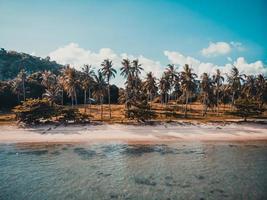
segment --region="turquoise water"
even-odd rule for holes
[[[178,143],[165,145],[137,145],[115,144],[73,145],[69,144],[53,145],[32,145],[0,144],[0,199],[28,199],[42,199],[46,200],[51,199],[267,199],[267,143],[240,144],[232,143]]]

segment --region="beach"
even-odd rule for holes
[[[22,128],[15,126],[4,125],[0,127],[0,143],[33,143],[37,142],[58,143],[104,143],[113,142],[132,143],[137,144],[174,142],[191,141],[267,141],[267,124],[251,123],[231,123],[227,124],[217,123],[208,123],[204,124],[200,123],[183,123],[164,123],[152,126],[153,125],[133,125],[111,124],[85,125],[70,125],[66,126],[62,125],[46,125],[27,128]]]

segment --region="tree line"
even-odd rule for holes
[[[159,79],[154,76],[152,72],[148,72],[142,80],[141,75],[143,70],[142,65],[137,59],[133,60],[125,59],[122,60],[119,72],[115,69],[112,60],[106,59],[102,62],[99,70],[93,70],[92,65],[84,65],[81,71],[76,70],[68,65],[61,68],[56,72],[46,71],[28,74],[23,68],[14,79],[0,82],[0,98],[10,95],[12,100],[10,101],[1,101],[1,108],[15,100],[19,103],[26,100],[28,96],[35,98],[40,97],[48,99],[51,105],[58,104],[65,105],[69,98],[72,107],[78,104],[77,93],[79,93],[79,97],[83,96],[83,102],[85,111],[91,112],[91,104],[95,99],[98,103],[101,111],[101,120],[103,117],[103,103],[109,103],[109,118],[112,118],[111,103],[120,103],[125,104],[125,115],[129,118],[135,118],[143,120],[154,117],[155,113],[151,107],[152,102],[160,103],[170,109],[176,105],[182,104],[183,108],[184,118],[188,116],[188,105],[195,101],[201,102],[203,106],[202,115],[206,117],[208,108],[219,114],[220,105],[230,104],[233,111],[243,98],[247,101],[246,104],[252,103],[259,109],[263,109],[264,105],[267,101],[267,81],[263,74],[255,75],[249,75],[241,74],[236,66],[233,65],[230,73],[223,75],[219,69],[213,74],[203,73],[199,78],[187,64],[185,64],[182,71],[178,71],[178,68],[173,64],[168,65]],[[117,73],[124,77],[125,81],[125,88],[119,88],[110,84],[111,80],[116,77]],[[34,96],[30,95],[37,90],[38,95]],[[114,100],[114,95],[116,93]]]

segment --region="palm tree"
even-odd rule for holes
[[[178,73],[176,68],[174,64],[168,64],[166,70],[166,72],[168,75],[170,83],[170,93],[169,97],[171,100],[172,90],[172,89],[174,86],[175,81],[178,77]]]
[[[169,75],[168,75],[165,71],[159,81],[159,86],[161,93],[161,97],[162,95],[161,99],[162,105],[164,101],[165,104],[167,104],[168,98],[168,92],[170,89]]]
[[[148,72],[150,73],[147,73],[146,78],[144,82],[144,89],[147,91],[148,95],[147,93],[148,97],[148,101],[152,101],[153,100],[153,96],[157,93],[157,89],[158,89],[156,85],[156,77],[153,76],[152,72]]]
[[[64,85],[65,79],[64,81],[64,76],[60,75],[58,76],[57,77],[57,82],[60,94],[61,94],[61,105],[64,105]]]
[[[211,94],[212,90],[212,82],[209,77],[207,73],[203,73],[201,82],[201,88],[202,92],[201,90],[203,97],[203,116],[206,116],[207,114],[207,108],[210,103]]]
[[[241,88],[241,81],[245,80],[243,78],[244,75],[240,75],[239,71],[233,64],[233,68],[231,70],[230,75],[227,75],[228,79],[229,86],[231,91],[232,91],[232,109],[234,105],[235,99],[237,93],[240,92]]]
[[[213,77],[213,81],[215,85],[215,90],[216,100],[217,112],[217,116],[219,113],[219,95],[221,91],[221,88],[224,81],[224,77],[220,75],[222,74],[221,73],[219,69],[218,70],[217,68],[216,73]]]
[[[98,75],[94,75],[95,82],[94,87],[93,94],[100,104],[101,108],[101,121],[103,118],[103,99],[106,92],[106,88],[107,82],[106,84],[104,76],[100,70],[98,71]]]
[[[264,103],[265,100],[266,102],[267,94],[267,82],[263,75],[261,74],[259,74],[256,79],[256,96],[259,103],[259,108],[263,108],[262,107]]]
[[[90,108],[89,112],[91,113],[91,89],[93,84],[93,80],[94,72],[92,69],[91,65],[84,65],[84,67],[82,69],[83,76],[82,77],[82,82],[81,80],[82,87],[84,91],[84,108],[86,113],[87,96],[87,90],[89,93],[89,102]]]
[[[181,84],[181,88],[185,97],[185,110],[184,117],[187,117],[187,107],[190,94],[194,91],[196,86],[195,82],[195,78],[198,76],[196,74],[192,72],[192,70],[187,63],[186,65],[185,63],[184,69],[185,70],[180,73]]]
[[[246,78],[245,82],[242,89],[242,93],[247,97],[245,98],[248,98],[252,99],[256,97],[256,91],[257,93],[256,84],[256,78],[252,75],[248,75],[250,76],[245,76]]]
[[[45,97],[50,101],[52,105],[56,102],[59,97],[60,89],[58,85],[58,80],[56,76],[56,75],[49,71],[45,71],[42,75],[42,79],[41,84],[46,88],[45,90],[45,94],[44,92],[43,97]]]
[[[64,71],[64,88],[66,91],[69,97],[71,98],[72,106],[73,108],[74,101],[75,99],[75,103],[77,106],[77,98],[76,87],[77,87],[79,82],[78,80],[77,73],[75,69],[68,66],[67,66]]]
[[[121,62],[123,66],[123,67],[120,68],[121,73],[119,74],[122,76],[126,79],[125,85],[126,84],[128,80],[130,75],[131,75],[132,69],[131,64],[129,59],[123,59],[123,61]],[[127,108],[128,96],[128,89],[126,85],[125,92],[125,108]]]
[[[132,61],[132,72],[134,76],[138,77],[141,73],[141,72],[143,69],[141,66],[143,65],[139,64],[139,63],[138,59],[136,59]]]
[[[102,67],[102,72],[106,79],[107,80],[108,94],[109,111],[109,117],[111,120],[111,113],[110,96],[110,80],[113,76],[114,79],[116,73],[118,72],[113,68],[113,66],[112,61],[108,59],[107,59],[103,61],[101,65]]]

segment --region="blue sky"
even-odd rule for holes
[[[71,62],[71,58],[62,58],[54,52],[60,47],[66,47],[70,44],[75,43],[77,48],[97,54],[101,48],[108,48],[119,55],[123,53],[137,57],[141,56],[160,63],[161,67],[174,60],[167,56],[165,51],[178,53],[184,56],[196,59],[200,62],[223,66],[230,62],[237,62],[237,58],[244,57],[246,65],[260,60],[265,67],[267,60],[267,14],[265,10],[267,6],[267,1],[261,0],[238,0],[234,1],[204,0],[193,1],[185,0],[95,0],[58,1],[54,0],[38,1],[34,0],[0,0],[0,47],[10,50],[22,51],[42,56],[53,55],[59,61],[66,59]],[[210,44],[215,44],[204,53],[203,49],[208,48]],[[224,42],[228,45],[217,42]],[[181,62],[176,60],[178,65]]]

